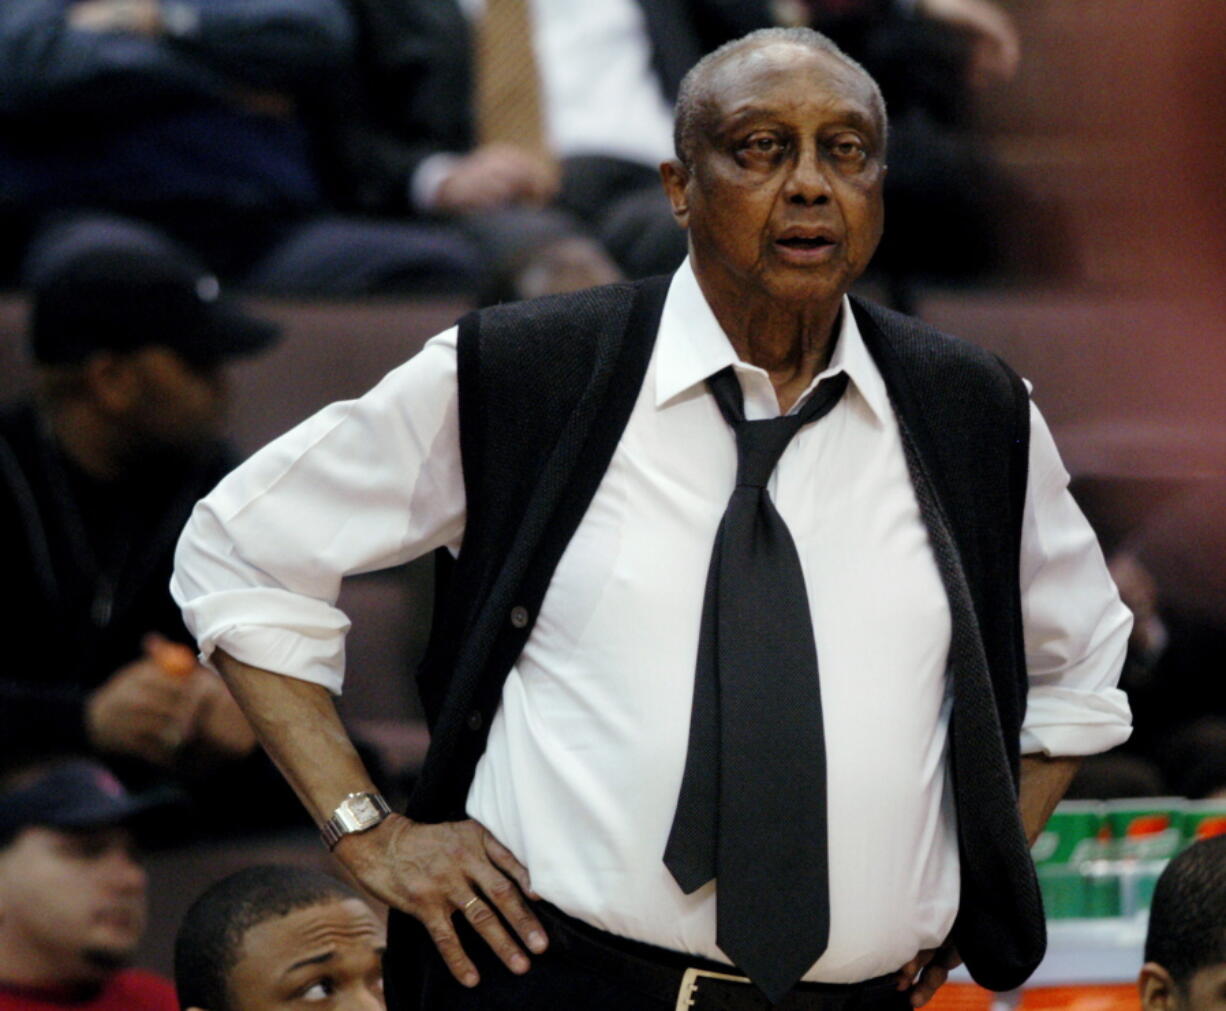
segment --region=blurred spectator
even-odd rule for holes
[[[469,243],[443,227],[337,216],[326,205],[304,110],[353,59],[352,27],[342,0],[3,0],[0,9],[0,218],[10,269],[30,233],[60,216],[103,211],[139,219],[165,230],[196,251],[222,276],[262,289],[339,295],[378,290],[465,289],[476,264]]]
[[[1219,836],[1195,843],[1171,861],[1157,882],[1152,901],[1144,956],[1145,962],[1138,981],[1142,1011],[1226,1011],[1226,836]]]
[[[228,359],[266,347],[275,337],[274,326],[249,315],[219,295],[217,282],[170,248],[70,248],[59,262],[46,261],[36,282],[29,338],[36,367],[36,397],[0,408],[0,526],[4,555],[2,626],[8,653],[0,684],[0,763],[39,754],[88,753],[104,756],[132,787],[166,779],[187,784],[206,811],[212,803],[221,813],[217,827],[258,827],[294,811],[293,802],[255,746],[253,734],[218,676],[197,664],[185,629],[167,591],[175,540],[195,501],[232,467],[235,457],[218,437],[226,396],[224,366]]]
[[[175,943],[175,982],[182,1011],[272,1011],[319,1004],[338,1011],[373,1011],[384,1008],[381,962],[385,946],[384,928],[366,904],[352,890],[335,879],[315,870],[269,865],[243,869],[212,886],[188,909]]]
[[[1183,613],[1164,604],[1152,575],[1137,555],[1123,549],[1112,556],[1110,567],[1125,602],[1134,612],[1136,619],[1121,683],[1132,700],[1136,725],[1128,750],[1152,762],[1161,772],[1165,793],[1199,798],[1226,792],[1226,627],[1201,615]]]
[[[1134,716],[1134,732],[1129,741],[1112,752],[1086,760],[1068,794],[1074,797],[1105,797],[1171,795],[1199,798],[1226,794],[1226,686],[1222,676],[1226,668],[1226,627],[1202,614],[1183,613],[1164,604],[1153,576],[1137,554],[1125,548],[1115,551],[1108,564],[1124,602],[1135,616],[1120,686],[1128,693]]]
[[[354,209],[378,213],[430,213],[462,223],[495,264],[495,297],[540,294],[609,280],[617,274],[603,250],[632,278],[673,270],[685,254],[685,235],[674,223],[659,180],[658,165],[673,156],[671,107],[682,75],[705,51],[770,21],[765,0],[615,0],[579,5],[567,0],[348,0],[358,31],[361,75],[334,91],[332,179]]]
[[[794,0],[783,5],[793,16],[830,36],[878,81],[890,112],[890,137],[885,197],[889,225],[873,264],[893,276],[964,280],[1017,265],[1013,235],[1038,228],[1041,209],[1002,172],[976,135],[972,119],[974,94],[988,85],[1011,79],[1020,62],[1020,38],[1010,18],[996,0]],[[1054,258],[1059,249],[1047,246],[1045,256]]]
[[[153,803],[152,798],[131,796],[107,770],[92,761],[76,760],[26,768],[7,777],[0,788],[0,1011],[178,1011],[171,984],[144,971],[126,968],[144,933],[146,917],[146,875],[134,855],[130,823]]]

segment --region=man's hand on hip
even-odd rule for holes
[[[452,919],[459,912],[513,973],[528,972],[530,962],[514,935],[533,953],[542,953],[548,944],[543,927],[528,907],[524,896],[535,898],[526,868],[480,824],[472,820],[432,824],[414,822],[400,815],[391,815],[374,829],[342,838],[333,852],[373,896],[421,921],[454,977],[466,987],[479,983],[478,972],[462,946]]]
[[[898,987],[900,991],[910,991],[909,998],[912,1007],[919,1008],[927,1003],[946,980],[950,971],[961,964],[961,958],[951,944],[939,948],[922,950],[897,972]]]
[[[393,813],[372,829],[344,836],[332,852],[373,896],[421,921],[453,974],[462,985],[475,986],[480,979],[456,932],[453,917],[460,912],[513,973],[528,971],[529,961],[514,935],[533,953],[543,952],[548,944],[543,928],[528,907],[524,896],[535,898],[526,868],[479,823],[469,820],[436,824],[418,823]],[[323,823],[344,797],[355,792],[374,792],[376,788],[362,764],[326,688],[321,685],[246,664],[218,649],[212,658],[269,755],[275,761],[319,825]]]

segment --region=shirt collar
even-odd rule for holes
[[[655,402],[658,408],[703,383],[706,378],[729,365],[741,363],[703,295],[688,256],[674,275],[663,307],[656,347]],[[848,299],[844,297],[838,325],[838,338],[829,364],[818,379],[844,371],[878,420],[885,418],[892,411],[884,382],[864,343]]]

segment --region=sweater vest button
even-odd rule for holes
[[[475,710],[469,714],[466,722],[469,729],[475,732],[481,729],[484,721],[481,712]]]
[[[514,606],[510,612],[510,621],[512,626],[518,629],[522,629],[528,626],[529,620],[529,613],[526,607],[522,606]]]

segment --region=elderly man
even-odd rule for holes
[[[690,258],[673,277],[494,309],[465,318],[360,401],[330,408],[258,455],[199,506],[179,548],[174,588],[205,655],[211,656],[344,863],[394,909],[386,975],[390,1007],[808,1008],[922,1005],[960,954],[981,983],[1016,987],[1042,956],[1044,922],[1027,849],[1082,754],[1127,737],[1128,708],[1114,687],[1130,625],[1025,385],[992,356],[846,295],[881,236],[886,116],[874,82],[818,33],[768,29],[720,48],[688,74],[677,105],[677,158],[662,169],[675,217],[689,232]],[[341,575],[438,549],[444,577],[431,647],[418,677],[433,743],[407,816],[388,815],[342,736],[326,692],[340,690],[344,617],[332,606]]]
[[[134,853],[131,822],[158,801],[155,795],[131,796],[104,767],[87,760],[60,760],[7,772],[0,796],[0,1008],[4,1011],[53,1011],[72,1008],[81,1011],[175,1011],[177,1006],[171,984],[150,973],[128,967],[144,933],[146,917],[146,876]]]
[[[384,1007],[381,960],[385,944],[385,929],[368,906],[347,885],[317,870],[284,866],[268,865],[245,868],[214,884],[199,897],[186,914],[175,942],[175,986],[183,1011],[274,1011],[314,1004],[336,1011],[381,1011]]]

